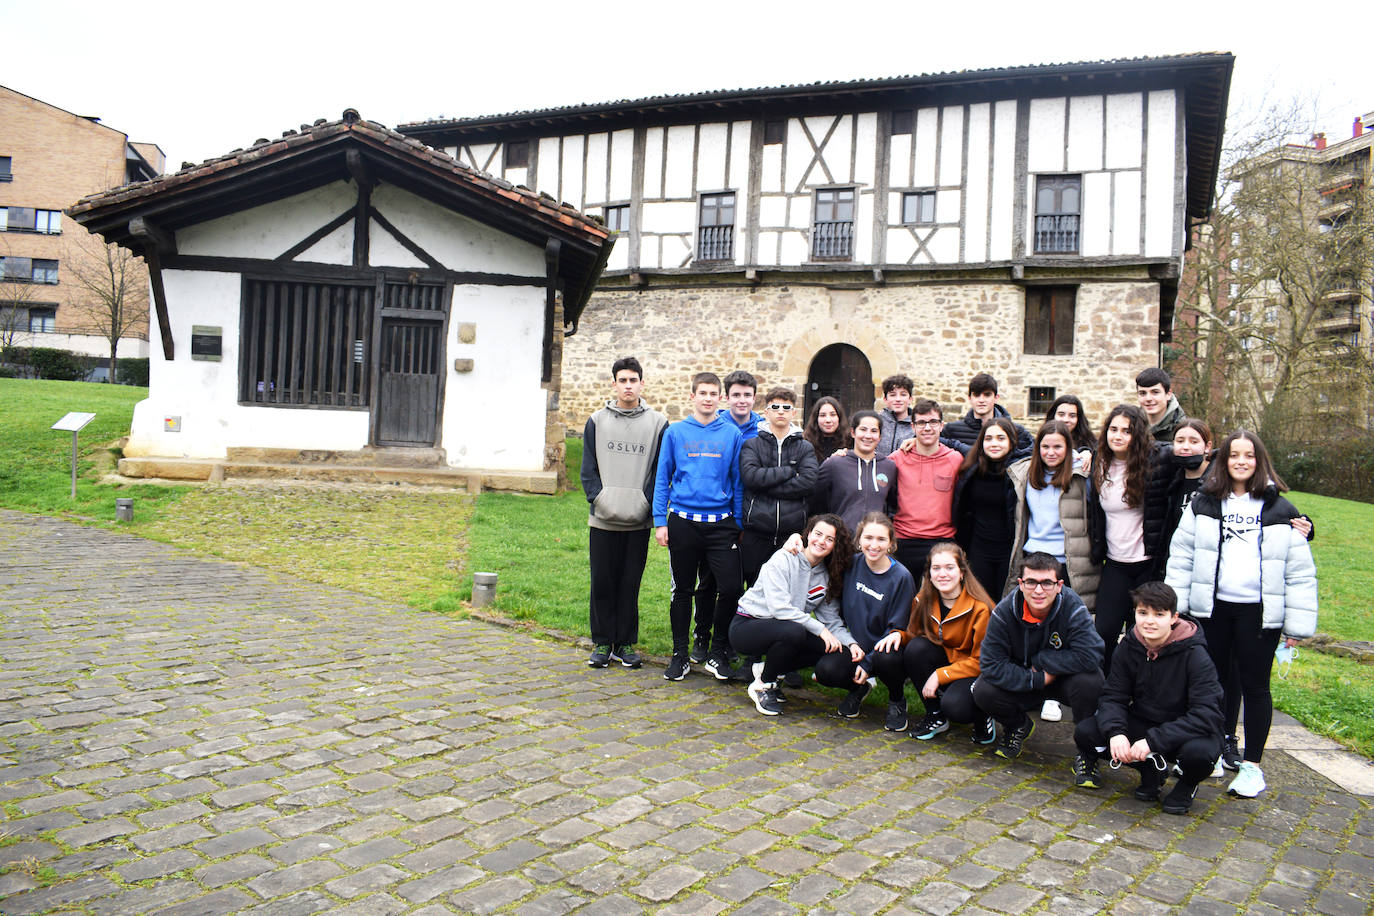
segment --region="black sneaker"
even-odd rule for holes
[[[634,669],[639,669],[642,665],[642,658],[631,645],[614,646],[611,651],[610,658],[614,660],[618,660],[623,667]]]
[[[1135,765],[1141,775],[1141,781],[1138,787],[1133,792],[1134,797],[1142,801],[1155,801],[1159,798],[1166,776],[1165,772],[1158,769],[1150,759]]]
[[[761,714],[771,716],[779,715],[782,711],[782,705],[779,698],[777,689],[774,684],[765,683],[754,681],[747,689],[748,694]]]
[[[911,737],[918,740],[928,741],[949,730],[950,726],[948,719],[938,712],[928,712],[918,724],[910,732]]]
[[[697,664],[702,664],[707,661],[709,654],[709,650],[710,638],[709,634],[698,634],[694,639],[689,656],[691,662]]]
[[[1101,788],[1098,779],[1098,762],[1096,757],[1089,758],[1080,754],[1075,756],[1072,762],[1072,768],[1075,786],[1081,788],[1094,789]]]
[[[992,744],[996,739],[996,726],[995,721],[990,715],[973,722],[971,740],[976,744],[984,746]]]
[[[683,680],[690,671],[689,659],[687,655],[674,653],[664,673],[663,677],[668,680],[679,681]]]
[[[1224,737],[1221,758],[1224,768],[1233,771],[1238,771],[1243,758],[1238,746],[1238,738],[1234,735],[1228,735]]]
[[[1190,783],[1180,780],[1164,798],[1162,804],[1162,810],[1166,813],[1174,815],[1182,815],[1188,812],[1193,802],[1197,789],[1197,783]]]
[[[837,716],[847,718],[858,718],[863,701],[872,689],[871,681],[850,689],[848,693],[838,706],[836,712]]]
[[[704,666],[706,672],[714,676],[718,681],[729,681],[735,673],[729,664],[727,654],[722,650],[715,650],[710,652]]]
[[[607,668],[612,654],[611,646],[602,644],[595,646],[587,662],[588,666],[595,668]]]
[[[907,703],[904,695],[901,699],[889,702],[884,728],[889,731],[898,732],[905,730],[908,725]]]
[[[803,679],[800,671],[790,671],[782,674],[782,685],[792,689],[800,689],[803,685]]]
[[[1032,718],[1023,714],[1023,720],[1022,724],[1005,732],[994,753],[998,756],[1007,759],[1016,759],[1021,753],[1025,742],[1033,735],[1036,726]]]

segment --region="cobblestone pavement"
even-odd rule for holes
[[[960,728],[928,744],[886,734],[874,709],[855,722],[828,718],[829,698],[799,693],[779,719],[758,717],[740,689],[694,675],[681,684],[665,682],[659,669],[589,671],[583,651],[478,622],[446,619],[118,534],[0,512],[0,805],[0,911],[7,913],[449,913],[771,913],[1278,912],[1365,913],[1374,892],[1374,815],[1369,806],[1278,753],[1265,758],[1270,789],[1255,801],[1227,798],[1214,780],[1202,789],[1192,818],[1171,817],[1131,798],[1127,777],[1104,769],[1109,786],[1095,793],[1069,788],[1067,724],[1041,727],[1022,760],[1009,764],[974,749]]]

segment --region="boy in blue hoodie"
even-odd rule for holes
[[[654,489],[653,512],[657,544],[669,548],[672,585],[669,611],[674,654],[663,677],[681,681],[690,670],[689,647],[693,599],[699,565],[705,560],[716,582],[717,597],[705,669],[721,681],[730,679],[728,628],[743,589],[739,544],[742,512],[742,491],[738,460],[743,437],[734,422],[716,414],[721,392],[720,378],[713,373],[703,372],[692,377],[691,416],[666,428],[661,446]]]

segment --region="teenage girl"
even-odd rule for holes
[[[823,654],[840,652],[840,642],[815,615],[826,604],[836,604],[853,549],[846,525],[835,515],[823,515],[810,517],[804,526],[804,545],[798,554],[779,549],[764,565],[755,584],[742,596],[729,630],[731,645],[741,655],[763,658],[753,665],[753,681],[746,690],[760,713],[772,716],[781,713],[783,699],[776,680],[781,673],[814,665]]]
[[[1168,488],[1172,469],[1171,446],[1154,442],[1144,413],[1137,406],[1121,404],[1112,409],[1103,428],[1091,468],[1090,508],[1092,516],[1093,561],[1104,562],[1096,600],[1095,625],[1105,644],[1103,663],[1105,674],[1124,627],[1134,612],[1129,592],[1156,577],[1155,557],[1159,555],[1168,504]]]
[[[834,397],[827,396],[819,399],[813,407],[804,427],[803,436],[815,449],[818,463],[822,463],[836,451],[851,447],[852,439],[843,407]]]
[[[1007,473],[1008,462],[1018,434],[1014,425],[1008,418],[998,416],[984,423],[973,447],[964,457],[952,502],[952,516],[957,530],[956,541],[967,551],[969,566],[974,576],[994,598],[1001,597],[1003,585],[1007,578],[1014,537],[1015,490]]]
[[[1097,437],[1093,432],[1083,404],[1078,397],[1071,395],[1062,395],[1052,402],[1046,416],[1046,423],[1052,420],[1065,423],[1072,431],[1071,447],[1076,452],[1085,450],[1091,453],[1097,449]]]
[[[874,664],[892,696],[892,681],[900,685],[907,678],[918,688],[926,715],[909,733],[914,739],[929,740],[948,730],[951,723],[973,723],[972,741],[986,746],[996,738],[993,720],[981,712],[972,698],[971,687],[980,672],[980,652],[993,601],[970,572],[965,552],[953,542],[941,542],[932,547],[906,630],[908,640],[900,654],[878,653]],[[899,671],[890,675],[884,668],[898,661]]]
[[[1318,608],[1316,571],[1306,538],[1290,524],[1299,513],[1280,493],[1287,489],[1276,473],[1264,446],[1255,434],[1240,429],[1224,440],[1172,540],[1166,580],[1180,595],[1180,601],[1200,622],[1217,672],[1237,669],[1244,708],[1244,757],[1228,792],[1253,798],[1266,788],[1260,765],[1272,717],[1271,670],[1279,640],[1285,637],[1288,645],[1314,634]],[[1227,693],[1227,734],[1234,734],[1240,712]],[[1232,689],[1223,676],[1224,689]]]
[[[815,663],[815,677],[821,685],[848,689],[835,714],[847,718],[857,718],[864,699],[872,688],[875,654],[897,654],[905,640],[915,588],[910,572],[892,557],[896,547],[896,536],[890,517],[880,512],[870,512],[863,517],[857,527],[859,552],[854,555],[845,577],[838,610],[832,603],[818,610],[821,620],[842,644],[843,651],[827,654]],[[889,698],[902,696],[902,683],[889,686]]]

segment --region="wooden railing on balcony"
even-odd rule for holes
[[[703,226],[699,228],[697,254],[697,259],[701,261],[728,261],[733,260],[733,225],[722,226]]]
[[[1035,237],[1034,252],[1039,253],[1077,253],[1079,249],[1079,214],[1059,214],[1057,215],[1036,215],[1035,220]]]
[[[814,224],[812,234],[812,258],[830,260],[851,258],[853,251],[853,221],[819,221]]]

